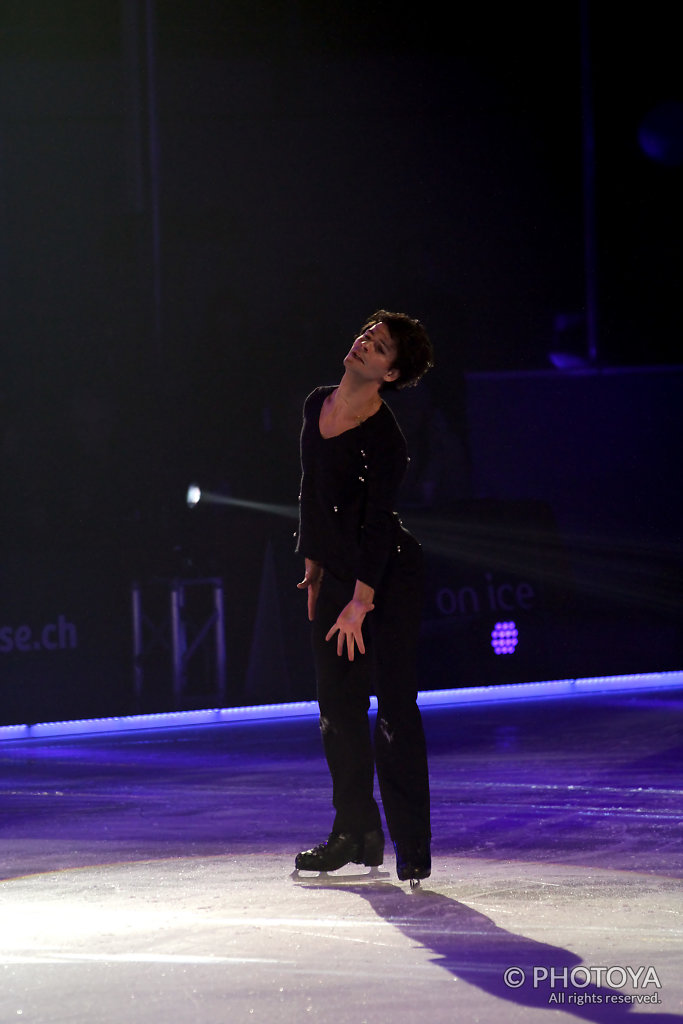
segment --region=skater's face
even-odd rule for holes
[[[346,369],[364,379],[376,381],[380,383],[394,380],[400,375],[393,365],[397,354],[396,345],[387,327],[382,321],[366,329],[364,333],[356,338],[344,361]]]

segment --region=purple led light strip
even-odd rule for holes
[[[166,713],[21,725],[0,726],[0,741],[21,740],[77,735],[91,735],[142,730],[167,729],[305,717],[318,718],[317,701]],[[491,703],[581,695],[596,693],[670,689],[683,686],[683,670],[618,676],[592,677],[419,692],[418,700],[421,707],[446,706],[485,702]],[[376,711],[376,698],[371,698],[371,708]]]

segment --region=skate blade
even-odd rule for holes
[[[291,879],[300,883],[314,885],[327,885],[331,886],[366,881],[382,880],[392,877],[390,872],[379,867],[373,866],[363,873],[356,872],[351,874],[324,872],[302,874],[296,867],[290,876]]]

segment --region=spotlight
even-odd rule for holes
[[[298,506],[293,506],[259,502],[246,499],[235,498],[224,494],[200,488],[195,482],[188,486],[185,498],[187,506],[191,508],[195,506],[201,501],[202,505],[218,505],[251,510],[295,520],[298,519]]]
[[[191,484],[188,488],[186,496],[186,502],[189,507],[193,507],[197,505],[201,499],[202,495],[200,487],[195,484]]]
[[[491,634],[491,645],[496,655],[513,654],[518,643],[518,631],[516,625],[512,620],[507,622],[497,622]]]
[[[668,101],[660,104],[646,114],[639,127],[638,136],[639,145],[647,157],[666,166],[674,167],[683,165],[683,104],[676,101]]]

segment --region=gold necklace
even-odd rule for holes
[[[341,400],[348,410],[348,415],[355,419],[359,425],[372,415],[379,409],[381,402],[377,405],[373,400],[372,407],[368,406],[368,412],[364,414],[359,415],[351,409],[349,401],[337,392],[338,396]]]

